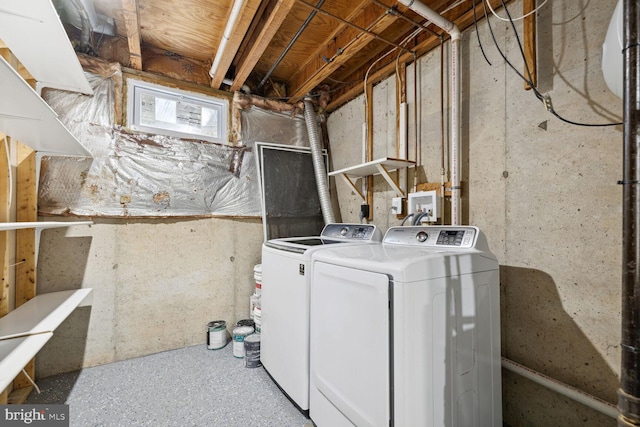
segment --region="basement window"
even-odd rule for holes
[[[213,142],[227,143],[227,114],[229,106],[228,100],[167,87],[143,81],[128,79],[128,105],[127,122],[130,129],[138,131],[189,139],[200,139]]]

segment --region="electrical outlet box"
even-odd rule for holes
[[[391,207],[396,215],[402,215],[403,213],[403,198],[401,197],[395,197],[392,199],[392,203]]]
[[[420,221],[421,222],[436,222],[441,215],[441,208],[437,194],[435,190],[433,191],[426,191],[413,193],[409,193],[408,197],[407,208],[408,214],[414,214],[413,220],[415,220],[419,215],[424,214]]]

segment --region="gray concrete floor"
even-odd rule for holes
[[[36,404],[69,404],[71,426],[112,426],[116,427],[133,426],[180,426],[233,427],[262,426],[295,427],[312,426],[311,421],[298,411],[272,381],[263,368],[245,368],[242,359],[233,357],[231,343],[221,350],[207,350],[205,345],[193,346],[48,377],[37,381],[42,393],[32,392],[26,403]]]

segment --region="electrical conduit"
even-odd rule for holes
[[[451,173],[452,225],[459,225],[461,220],[460,213],[460,163],[459,159],[460,143],[460,72],[459,68],[460,64],[460,45],[461,34],[457,26],[418,0],[398,0],[398,1],[448,33],[451,38],[451,94],[451,117],[450,121],[451,131]]]
[[[322,213],[325,224],[336,222],[334,216],[330,198],[327,176],[322,151],[322,146],[314,106],[310,99],[305,98],[304,103],[304,115],[311,151],[312,159],[316,181]]]
[[[244,6],[244,0],[235,0],[221,40],[213,62],[209,72],[210,77],[214,78],[223,56],[228,42],[231,36],[243,6]]]

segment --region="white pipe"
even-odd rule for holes
[[[612,404],[547,376],[503,357],[502,362],[503,367],[513,372],[563,395],[604,414],[614,418],[618,418],[618,409]]]
[[[212,65],[209,74],[211,78],[214,78],[221,61],[223,57],[226,46],[231,36],[241,11],[244,4],[244,0],[235,0],[221,40]]]
[[[414,11],[445,31],[450,35],[452,52],[451,59],[451,88],[452,92],[451,101],[451,116],[450,120],[451,132],[451,173],[452,225],[460,225],[460,164],[459,160],[460,142],[460,53],[459,44],[461,37],[461,33],[457,26],[424,4],[419,0],[397,0],[402,4]]]

